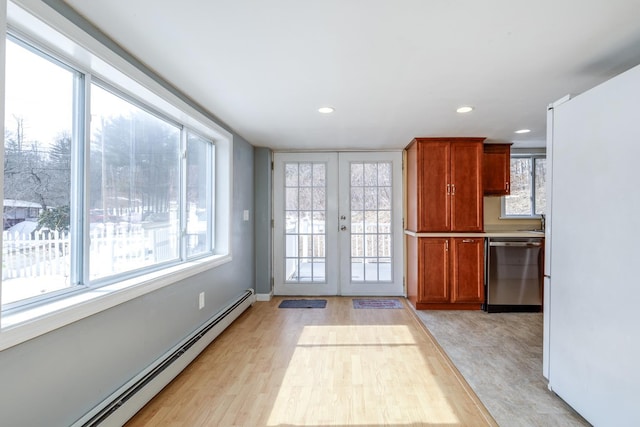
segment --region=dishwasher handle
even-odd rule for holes
[[[543,243],[539,242],[521,242],[513,241],[515,242],[490,241],[489,246],[494,247],[541,247]]]

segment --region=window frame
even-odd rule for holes
[[[94,80],[103,82],[134,101],[135,105],[161,118],[181,124],[180,166],[186,163],[186,133],[191,132],[212,142],[211,157],[212,175],[209,219],[211,232],[222,231],[209,236],[212,252],[187,258],[181,251],[179,262],[157,268],[138,270],[130,277],[118,277],[95,286],[87,281],[88,256],[71,258],[77,264],[73,268],[85,280],[81,286],[73,287],[55,298],[39,299],[11,307],[2,307],[0,315],[0,351],[19,343],[205,271],[231,261],[231,209],[232,205],[233,135],[214,121],[207,112],[194,104],[125,52],[109,48],[110,40],[99,40],[42,2],[33,0],[7,1],[7,16],[0,16],[3,33],[10,32],[23,41],[85,76],[77,85],[84,92],[74,109],[73,141],[84,141],[83,147],[73,150],[71,183],[82,182],[83,191],[72,191],[70,203],[78,207],[76,215],[81,212],[84,218],[74,218],[84,232],[75,235],[77,247],[82,251],[88,249],[88,212],[87,175],[89,130],[90,86]],[[182,212],[186,195],[182,189],[187,168],[181,167],[180,203]],[[4,87],[4,75],[0,72],[0,85]],[[4,46],[0,58],[4,69]],[[183,227],[181,245],[186,241]],[[181,227],[186,219],[181,213]],[[1,119],[4,123],[4,110]]]
[[[178,138],[178,150],[175,164],[178,165],[179,180],[178,184],[179,192],[177,200],[180,207],[183,203],[183,195],[181,184],[185,172],[183,163],[184,155],[184,135],[187,131],[186,127],[172,119],[164,116],[161,112],[155,111],[151,106],[143,104],[139,100],[131,98],[119,88],[114,87],[107,82],[93,78],[90,85],[97,87],[113,96],[117,97],[139,110],[156,118],[177,129],[179,133]],[[157,270],[161,270],[166,267],[183,263],[186,259],[181,256],[181,248],[185,243],[185,237],[182,232],[183,228],[179,225],[180,235],[178,241],[179,248],[176,259],[166,261],[122,271],[101,277],[91,278],[90,262],[84,263],[90,267],[82,269],[84,273],[82,283],[91,288],[97,288],[120,280],[132,278]],[[82,206],[82,215],[83,221],[80,234],[90,234],[89,228],[91,221],[85,219],[89,217],[89,204],[85,202],[86,206]],[[89,185],[89,174],[90,170],[88,165],[84,170],[83,185],[85,200],[89,201],[91,197],[88,193]],[[80,251],[90,261],[91,257],[91,251],[89,245],[84,245]],[[90,142],[91,137],[83,144],[91,156]],[[93,91],[89,90],[88,95],[89,99]],[[182,209],[180,209],[181,216],[178,220],[182,221]],[[90,112],[90,105],[86,106]],[[90,166],[90,160],[86,163]],[[75,211],[79,211],[79,206]]]
[[[546,152],[512,152],[510,159],[530,159],[532,163],[531,168],[532,171],[530,175],[531,191],[529,195],[531,202],[531,212],[528,214],[520,215],[506,214],[506,198],[509,196],[503,196],[500,198],[501,204],[501,214],[500,219],[540,219],[542,214],[536,214],[536,184],[535,186],[536,178],[536,162],[539,160],[546,160]]]
[[[216,235],[215,226],[215,177],[216,145],[213,141],[190,129],[186,129],[181,136],[183,139],[184,154],[182,157],[183,171],[181,182],[181,220],[180,229],[184,230],[183,237],[183,243],[181,247],[181,257],[186,260],[198,259],[209,256],[210,253],[215,253],[215,243],[211,238]],[[188,237],[187,233],[188,221],[187,199],[188,195],[188,147],[190,135],[197,137],[203,142],[208,143],[206,150],[206,156],[212,159],[206,164],[205,179],[206,186],[205,191],[208,196],[206,202],[207,222],[206,245],[209,251],[189,255],[188,249]]]

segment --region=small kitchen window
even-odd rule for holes
[[[510,195],[502,198],[502,210],[501,214],[502,218],[536,218],[545,213],[546,207],[546,156],[543,154],[514,154],[511,158],[510,168],[511,170],[511,187]]]

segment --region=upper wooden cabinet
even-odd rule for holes
[[[416,138],[407,147],[406,167],[407,185],[407,229],[416,232],[483,231],[483,197],[482,180],[483,138]]]
[[[502,196],[510,194],[510,144],[485,144],[483,151],[483,191],[485,196]]]

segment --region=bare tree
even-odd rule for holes
[[[15,131],[5,131],[4,184],[4,198],[39,204],[44,212],[52,208],[59,208],[68,209],[70,197],[71,155],[71,139],[68,132],[61,132],[56,139],[51,147],[43,148],[43,144],[39,141],[26,139],[25,130],[25,119],[15,116]]]

